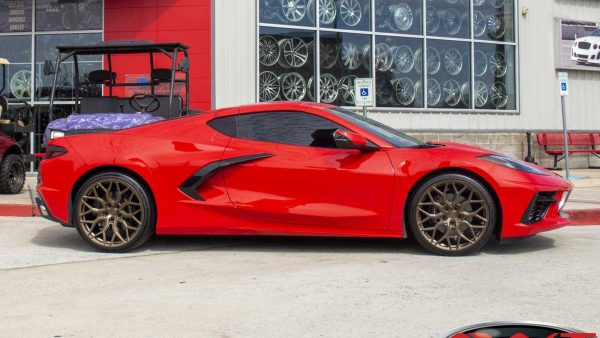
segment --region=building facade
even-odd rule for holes
[[[44,61],[51,57],[55,45],[123,39],[130,40],[177,41],[191,46],[191,106],[201,110],[262,101],[281,100],[309,100],[354,107],[353,82],[355,78],[374,78],[376,105],[368,109],[370,117],[430,141],[446,140],[472,143],[524,158],[527,146],[525,131],[557,131],[563,128],[557,74],[562,69],[569,69],[570,95],[567,102],[569,130],[600,131],[600,116],[594,96],[600,92],[600,68],[594,59],[570,60],[581,53],[576,39],[594,34],[600,21],[600,2],[592,0],[223,0],[103,0],[30,0],[26,1],[0,1],[0,56],[12,60],[4,95],[36,104],[43,115],[48,99],[48,79],[41,72]],[[123,62],[130,73],[118,75],[124,78],[143,71],[139,59],[132,58]],[[573,160],[575,166],[599,165],[595,158],[582,155]],[[549,167],[551,159],[534,145],[533,156]],[[72,94],[66,89],[60,101],[66,112],[70,109]],[[103,67],[103,59],[89,59],[85,65],[91,70]],[[67,68],[63,80],[65,89],[74,83]],[[592,43],[588,50],[600,49]]]

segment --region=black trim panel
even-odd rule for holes
[[[262,154],[251,155],[232,158],[214,162],[208,164],[196,172],[179,186],[179,189],[188,196],[193,199],[201,201],[206,201],[203,197],[197,193],[198,187],[215,174],[220,169],[231,166],[245,163],[273,156],[272,154],[264,153]]]

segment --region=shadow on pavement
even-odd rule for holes
[[[552,238],[546,237],[542,235],[535,235],[537,236],[526,238],[518,239],[513,242],[502,244],[495,240],[492,240],[484,247],[483,252],[488,254],[497,255],[506,255],[523,254],[547,250],[551,249],[555,247],[555,240]]]
[[[321,237],[257,236],[159,236],[152,239],[140,248],[131,253],[149,253],[206,250],[236,251],[253,252],[314,252],[321,253],[325,252],[338,253],[391,253],[417,255],[430,255],[413,240],[378,238],[345,238]],[[80,236],[75,229],[56,226],[41,228],[36,235],[31,239],[31,243],[39,246],[87,252],[97,252],[97,250],[86,243]],[[546,250],[553,248],[555,243],[554,239],[538,235],[531,238],[522,239],[512,243],[500,245],[497,241],[491,240],[483,249],[483,253],[495,255],[504,255],[521,254]]]

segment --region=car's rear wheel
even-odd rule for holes
[[[21,155],[11,154],[5,157],[0,167],[0,193],[5,194],[17,194],[21,192],[25,183],[26,171]]]
[[[74,203],[73,219],[79,233],[89,244],[101,250],[111,252],[120,252],[127,251],[137,248],[145,242],[154,234],[156,214],[152,197],[146,187],[136,179],[128,175],[118,172],[106,172],[94,176],[87,180],[78,191]]]
[[[411,233],[425,249],[436,254],[453,256],[466,255],[481,249],[491,237],[496,223],[496,209],[494,201],[487,188],[478,181],[468,176],[457,174],[442,174],[431,178],[421,184],[414,194],[410,202],[409,215],[409,222]]]

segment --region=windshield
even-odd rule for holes
[[[600,29],[596,30],[590,35],[593,36],[600,37]]]
[[[424,145],[424,143],[401,132],[384,124],[345,109],[337,107],[329,110],[333,114],[372,133],[391,144],[400,148],[406,148]]]

